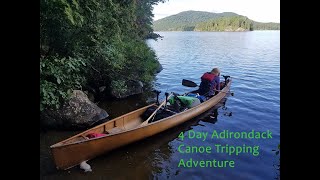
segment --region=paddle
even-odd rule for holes
[[[197,87],[198,85],[194,82],[189,80],[184,79],[183,78],[182,83],[183,86],[192,87]]]
[[[140,123],[140,128],[142,126],[146,126],[144,125],[148,124],[148,122],[157,112],[162,106],[166,104],[167,100],[173,95],[171,94],[165,98],[167,99],[163,101],[154,112],[150,115],[148,119],[146,120],[141,124]]]

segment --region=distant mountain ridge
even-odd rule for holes
[[[266,23],[256,22],[244,16],[242,16],[232,12],[216,13],[207,12],[201,11],[185,11],[177,14],[166,17],[153,22],[154,31],[240,31],[263,30],[280,30],[280,23]]]

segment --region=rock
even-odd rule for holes
[[[92,102],[94,102],[95,99],[94,94],[93,94],[89,92],[87,95],[89,100]]]
[[[101,86],[103,87],[99,87],[99,91],[102,92],[106,89],[106,86]]]
[[[156,68],[156,73],[160,73],[163,69],[162,65],[159,63],[157,70]]]
[[[140,81],[138,81],[138,83],[141,87],[142,89],[143,87],[143,83]]]
[[[89,100],[93,102],[94,102],[94,98],[95,99],[93,94],[88,91],[84,91],[84,92],[88,97]]]
[[[88,96],[83,92],[79,90],[74,90],[69,100],[65,102],[61,108],[57,110],[46,110],[41,113],[41,124],[46,127],[52,128],[65,129],[82,129],[87,128],[100,121],[103,120],[109,116],[107,112],[99,107],[88,99]]]
[[[159,34],[152,32],[150,33],[146,36],[146,39],[152,39],[157,41],[158,38],[162,38],[161,39],[164,37]]]
[[[117,98],[122,99],[120,98],[125,98],[132,95],[141,94],[143,91],[143,83],[140,81],[132,80],[128,80],[130,81],[126,81],[125,84],[127,88],[128,89],[115,89],[111,88],[111,95]]]
[[[248,30],[245,29],[240,27],[235,30],[237,32],[243,32]]]

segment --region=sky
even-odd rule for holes
[[[154,6],[153,14],[154,12],[154,20],[158,20],[167,16],[173,15],[183,11],[193,10],[198,11],[204,11],[217,13],[226,12],[232,12],[236,13],[240,15],[246,16],[250,19],[260,22],[275,22],[280,23],[280,0],[170,0],[166,2]]]

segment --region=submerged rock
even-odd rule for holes
[[[72,95],[70,99],[64,103],[64,104],[60,109],[56,110],[46,110],[41,113],[41,124],[46,127],[52,128],[65,129],[82,129],[87,128],[100,121],[105,119],[109,116],[107,112],[99,107],[88,99],[88,96],[83,92],[79,90],[74,90]]]

